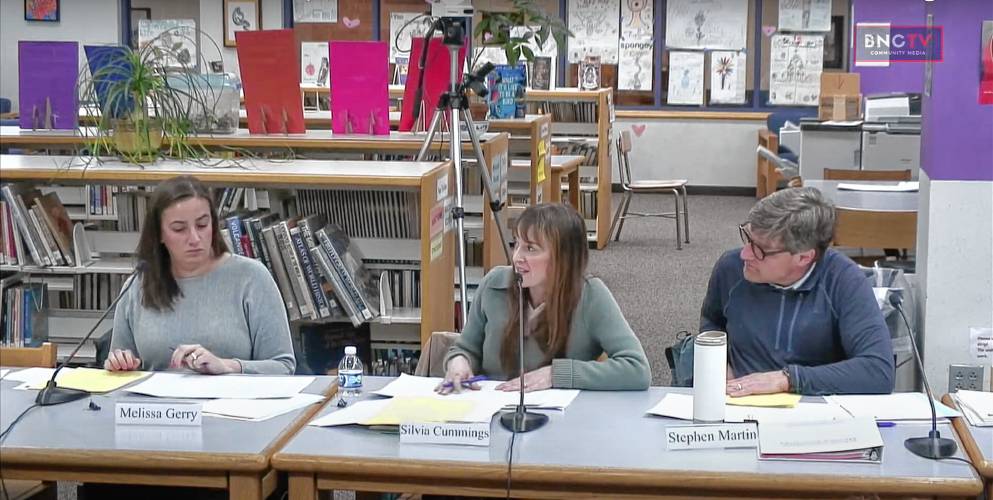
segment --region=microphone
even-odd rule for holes
[[[36,404],[40,406],[50,406],[78,400],[90,396],[89,392],[81,390],[57,386],[56,378],[59,372],[72,361],[82,347],[91,337],[101,323],[116,306],[120,299],[130,287],[138,275],[146,269],[147,263],[140,260],[136,265],[134,271],[130,274],[121,291],[103,313],[86,335],[79,341],[74,349],[66,359],[55,370],[44,388],[40,390],[35,400]]]
[[[520,370],[519,403],[513,412],[504,412],[500,418],[501,425],[506,429],[512,432],[527,432],[538,429],[549,421],[548,415],[526,411],[523,377],[525,373],[524,350],[525,317],[523,276],[514,269],[514,275],[519,297],[519,364]]]
[[[909,333],[911,337],[910,341],[924,384],[931,411],[931,429],[927,437],[914,437],[905,439],[905,447],[917,456],[933,459],[947,458],[953,455],[957,449],[957,444],[953,439],[941,437],[937,427],[937,417],[933,394],[930,387],[921,357],[916,345],[916,337],[902,307],[902,296],[897,293],[889,293],[889,302],[899,313],[907,327]]]

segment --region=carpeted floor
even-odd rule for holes
[[[611,243],[602,251],[591,251],[590,272],[604,281],[611,290],[629,323],[641,340],[652,367],[654,385],[669,385],[670,377],[663,350],[674,342],[676,333],[682,330],[696,331],[699,324],[699,312],[713,265],[723,252],[740,245],[737,225],[744,220],[755,201],[754,197],[690,195],[689,199],[690,227],[690,244],[684,244],[682,250],[676,250],[674,222],[668,219],[650,218],[631,218],[625,222],[620,241]],[[672,211],[672,196],[654,195],[635,195],[629,211],[646,212]],[[621,194],[614,194],[615,207],[619,202]]]

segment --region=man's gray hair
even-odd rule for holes
[[[834,234],[836,217],[834,204],[829,200],[816,188],[805,187],[803,188],[790,188],[778,191],[760,200],[750,211],[748,219],[752,232],[775,241],[781,241],[785,249],[792,253],[798,253],[812,249],[816,250],[819,258],[831,243]]]

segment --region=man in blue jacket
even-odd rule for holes
[[[856,264],[846,256],[830,248],[835,226],[834,205],[815,188],[792,188],[777,192],[759,201],[750,211],[747,222],[738,227],[744,247],[724,254],[714,267],[702,309],[700,331],[717,330],[727,332],[729,341],[727,393],[732,396],[786,392],[817,394],[890,393],[894,384],[894,360],[890,335],[869,283]]]

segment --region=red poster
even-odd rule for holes
[[[448,90],[450,83],[450,59],[448,49],[443,43],[441,38],[433,38],[430,43],[424,69],[425,73],[423,87],[421,112],[417,122],[423,121],[426,129],[432,118],[440,95]],[[421,70],[418,66],[423,45],[423,37],[412,38],[409,67],[404,92],[399,131],[409,131],[414,129],[413,105],[415,100],[415,93]],[[457,72],[459,81],[461,81],[465,61],[466,49],[464,43],[459,50]]]
[[[249,130],[251,134],[305,134],[301,93],[299,85],[299,57],[297,44],[292,29],[235,32],[238,59],[244,91]]]

